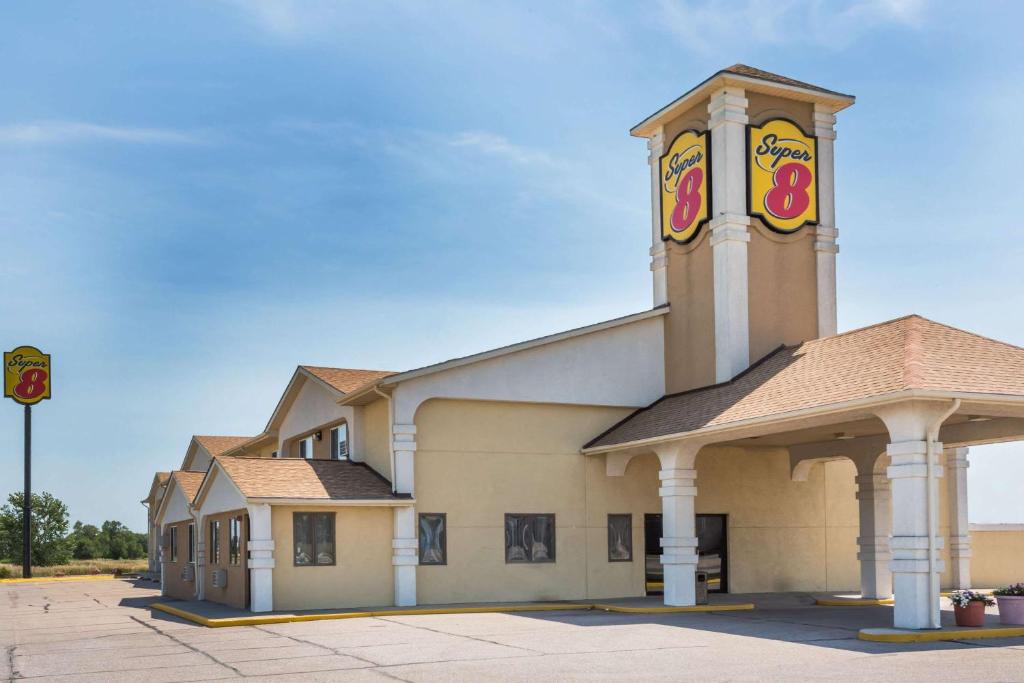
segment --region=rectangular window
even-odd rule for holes
[[[169,548],[170,562],[177,562],[177,527],[171,527],[169,543]]]
[[[305,459],[311,459],[313,456],[313,437],[309,436],[299,441],[299,457]]]
[[[632,539],[632,514],[608,514],[608,562],[629,562],[633,560]]]
[[[506,563],[542,563],[555,561],[555,514],[512,514],[505,514],[505,555]]]
[[[188,541],[188,563],[195,563],[195,524],[189,524],[187,533]]]
[[[293,561],[295,566],[335,565],[335,513],[308,513],[295,512],[293,516],[293,544],[294,548]]]
[[[210,536],[209,541],[210,553],[210,564],[220,564],[220,520],[210,521]]]
[[[241,517],[234,517],[229,520],[229,564],[234,565],[239,565],[241,557],[240,550],[240,541],[241,521]]]
[[[446,513],[419,513],[419,564],[424,565],[443,565],[447,564],[446,549]]]
[[[337,460],[346,460],[349,458],[348,427],[346,422],[331,430],[331,458]]]

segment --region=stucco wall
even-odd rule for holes
[[[991,525],[991,527],[1000,526],[1001,530],[980,530],[972,528],[970,533],[971,541],[971,585],[982,588],[993,588],[1024,581],[1024,524],[1007,525]]]
[[[387,508],[273,506],[272,511],[272,531],[275,542],[273,581],[273,605],[275,610],[376,606],[393,604],[393,574],[391,562],[392,510]],[[336,565],[331,566],[293,566],[293,512],[335,512]]]
[[[188,562],[188,526],[190,522],[186,521],[167,525],[166,528],[169,534],[177,532],[177,562],[170,562],[170,546],[164,547],[164,557],[166,561],[163,562],[164,582],[164,595],[183,600],[190,600],[195,599],[196,583],[195,579],[186,582],[182,577],[182,573]]]
[[[362,459],[369,466],[390,481],[392,477],[390,461],[389,438],[389,418],[387,401],[382,398],[357,409],[353,448],[353,455],[358,459]]]
[[[643,514],[662,512],[657,492],[659,463],[653,454],[634,458],[623,477],[607,477],[604,457],[584,457],[577,452],[581,444],[628,412],[622,409],[441,400],[425,403],[417,415],[416,492],[418,512],[445,512],[448,516],[448,565],[419,567],[416,574],[420,603],[439,603],[472,600],[533,600],[595,598],[643,594],[644,585],[643,550]],[[783,449],[716,448],[703,451],[697,461],[697,513],[728,514],[731,592],[857,589],[859,578],[856,543],[858,525],[853,463],[837,462],[816,467],[807,482],[791,482],[788,455]],[[556,563],[512,566],[504,562],[504,514],[510,512],[556,513]],[[607,562],[607,514],[628,513],[633,515],[634,562]]]
[[[204,537],[206,545],[206,564],[204,568],[204,595],[206,600],[241,608],[247,607],[247,559],[246,544],[248,540],[245,509],[204,516]],[[229,521],[233,517],[241,517],[239,565],[230,565],[229,544],[230,532]],[[219,562],[213,563],[212,537],[210,531],[210,522],[220,520],[219,547]],[[212,573],[219,568],[227,571],[227,587],[214,587]]]

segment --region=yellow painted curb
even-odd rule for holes
[[[117,578],[115,575],[85,575],[57,577],[18,578],[10,579],[0,579],[0,584],[30,583],[47,582],[72,581],[109,580]]]
[[[890,606],[894,604],[893,598],[885,599],[842,598],[817,598],[814,603],[821,606]]]
[[[967,629],[916,631],[897,631],[893,629],[861,629],[858,634],[858,638],[865,641],[899,643],[946,641],[955,640],[1018,637],[1024,637],[1024,627],[978,627]]]
[[[702,605],[686,607],[631,607],[594,603],[545,603],[498,606],[445,607],[418,609],[397,609],[325,613],[209,618],[162,603],[152,603],[149,607],[210,628],[263,625],[285,623],[372,617],[484,613],[504,613],[600,609],[607,611],[623,613],[667,613],[751,610],[756,607],[750,603],[723,605]]]

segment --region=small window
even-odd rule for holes
[[[506,563],[542,563],[555,561],[555,514],[505,514],[505,549]]]
[[[335,565],[335,513],[303,513],[295,512],[293,516],[293,543],[294,547],[293,562],[295,566]]]
[[[299,457],[305,459],[311,459],[313,456],[313,437],[309,436],[299,441]]]
[[[424,565],[447,565],[446,548],[446,513],[419,513],[419,564]]]
[[[629,562],[633,560],[632,541],[632,514],[608,514],[608,562]]]
[[[170,558],[170,562],[174,563],[177,562],[177,527],[172,527],[170,531],[169,552]]]
[[[195,563],[195,525],[190,523],[187,528],[188,546],[187,555],[188,553],[188,563]]]
[[[240,553],[240,541],[241,517],[234,517],[229,520],[229,564],[234,565],[239,565],[241,556]]]
[[[348,426],[346,422],[331,429],[331,458],[337,460],[348,460],[349,456],[348,431]]]
[[[210,553],[210,564],[220,564],[220,520],[215,520],[210,522],[210,537],[209,541]]]

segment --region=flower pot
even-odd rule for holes
[[[966,607],[954,606],[955,621],[957,626],[983,626],[985,619],[985,603],[978,601],[970,601]]]
[[[996,596],[999,611],[1000,623],[1008,625],[1024,625],[1024,596]]]

